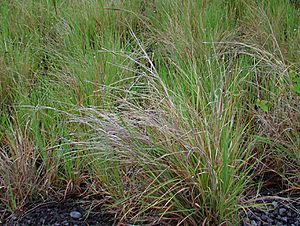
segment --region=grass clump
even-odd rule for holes
[[[27,202],[55,195],[61,197],[72,193],[105,194],[107,208],[115,212],[119,223],[198,225],[216,225],[239,224],[239,211],[247,206],[245,201],[257,188],[257,182],[262,183],[262,187],[276,186],[264,178],[270,174],[280,182],[282,190],[299,190],[299,66],[299,7],[292,1],[178,1],[135,1],[30,1],[3,1],[0,11],[0,18],[3,22],[0,31],[1,48],[0,64],[0,206],[13,212],[20,210]]]
[[[119,169],[118,174],[122,174],[130,182],[124,181],[120,191],[123,197],[117,197],[117,199],[124,198],[123,205],[126,205],[125,217],[132,216],[137,217],[143,215],[148,211],[159,212],[160,218],[150,218],[149,221],[160,220],[167,216],[187,224],[196,224],[203,221],[221,223],[225,219],[232,220],[243,188],[248,180],[248,171],[251,167],[247,166],[247,161],[250,156],[253,143],[250,140],[247,121],[242,120],[242,111],[235,111],[236,107],[239,103],[237,96],[230,92],[226,93],[218,92],[222,83],[225,73],[218,76],[219,80],[215,80],[214,74],[207,78],[203,78],[203,82],[219,81],[215,88],[210,87],[215,100],[209,103],[204,101],[207,93],[201,91],[197,93],[197,99],[202,101],[203,111],[197,112],[191,102],[186,99],[177,99],[176,102],[159,92],[148,91],[151,95],[147,99],[147,105],[138,107],[134,104],[135,98],[125,100],[126,107],[122,112],[117,114],[87,109],[89,116],[76,119],[87,124],[92,128],[97,128],[97,132],[91,137],[92,150],[101,150],[101,152],[91,152],[99,159],[94,167],[98,168],[99,161],[103,160],[111,162],[104,171],[107,173],[100,173],[96,175],[106,175],[114,169]],[[108,190],[112,189],[116,192],[116,186],[111,187],[111,179],[109,183]],[[135,189],[124,187],[124,185],[137,187]],[[159,90],[158,87],[151,90]],[[117,166],[113,164],[116,160]],[[100,176],[100,181],[104,181]],[[153,86],[157,86],[156,82]]]

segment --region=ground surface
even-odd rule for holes
[[[269,205],[256,208],[248,211],[241,224],[243,226],[249,225],[254,226],[268,225],[285,226],[289,225],[292,226],[300,226],[300,218],[299,211],[300,207],[299,202],[287,200],[278,198],[274,198],[270,197],[270,198],[266,199]]]
[[[284,192],[277,188],[271,187],[273,188],[265,189],[256,199],[257,207],[249,209],[244,214],[243,221],[240,226],[245,226],[249,225],[254,226],[270,225],[283,226],[300,226],[300,197],[299,192],[295,193],[290,193]]]
[[[99,207],[91,208],[91,203],[86,201],[79,201],[74,199],[70,199],[63,202],[55,202],[55,201],[39,204],[30,205],[24,212],[19,215],[10,215],[3,223],[4,226],[10,226],[14,225],[23,226],[28,226],[33,225],[40,226],[44,225],[59,226],[109,226],[114,225],[113,217],[103,213],[103,210]],[[269,225],[284,226],[300,226],[300,197],[286,197],[286,195],[278,195],[270,194],[270,196],[262,196],[260,203],[263,205],[249,210],[244,214],[243,222],[239,225],[244,226],[250,225],[255,226]]]
[[[112,217],[108,217],[108,215],[103,213],[102,209],[100,207],[96,207],[91,209],[91,202],[84,201],[84,202],[72,199],[62,202],[56,202],[54,201],[41,204],[33,204],[29,206],[24,212],[19,215],[12,215],[2,222],[4,226],[13,226],[11,225],[25,226],[29,225],[36,226],[42,225],[61,226],[108,226],[113,225]]]
[[[96,204],[100,201],[92,198],[86,199],[76,196],[71,196],[62,201],[50,201],[42,203],[35,203],[27,205],[21,213],[12,215],[0,209],[0,225],[7,226],[107,226],[118,225],[116,220],[112,214],[108,214],[101,206]],[[274,184],[270,187],[263,188],[257,195],[247,197],[249,204],[253,206],[252,200],[254,201],[257,207],[255,208],[251,208],[242,212],[242,221],[239,226],[300,226],[300,193],[297,191],[291,191],[284,190],[279,186]],[[161,224],[164,225],[176,225],[176,223],[172,224]]]

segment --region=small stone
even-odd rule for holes
[[[80,212],[76,211],[72,211],[71,213],[70,211],[70,216],[74,219],[80,219],[82,215]]]
[[[287,217],[282,217],[282,219],[281,220],[286,223],[287,221],[288,223],[288,221]]]
[[[69,226],[69,222],[68,224],[67,220],[64,220],[62,223],[63,226]]]
[[[278,211],[281,216],[285,216],[286,210],[285,208],[280,208]]]
[[[261,218],[263,221],[267,221],[268,217],[264,214],[262,216],[261,214]]]
[[[258,225],[255,220],[252,220],[251,222],[251,226],[258,226]]]
[[[16,216],[12,216],[11,220],[12,218],[12,221],[16,221],[17,219],[17,217]]]
[[[272,204],[275,208],[276,207],[278,206],[278,203],[275,201],[273,201]]]

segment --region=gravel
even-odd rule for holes
[[[19,216],[14,215],[10,217],[0,225],[7,226],[77,226],[109,226],[113,225],[112,217],[107,214],[103,213],[103,210],[99,207],[95,208],[91,210],[91,203],[85,202],[79,202],[76,200],[68,200],[64,202],[52,202],[40,204],[34,204],[27,209],[23,215]]]
[[[278,197],[276,196],[272,202],[272,197],[268,197],[268,202],[263,203],[266,204],[259,207],[253,208],[248,210],[247,212],[243,214],[243,220],[240,226],[265,226],[269,225],[282,226],[300,226],[300,198],[294,199],[278,199],[281,201],[277,201]]]
[[[34,204],[27,207],[22,215],[12,215],[4,221],[0,221],[0,225],[7,226],[53,226],[109,226],[114,225],[112,216],[104,213],[102,207],[91,208],[91,201],[86,202],[71,199],[64,202],[51,202],[40,204]],[[269,225],[282,226],[300,226],[300,200],[299,196],[291,198],[267,195],[269,196],[261,196],[257,204],[261,204],[258,207],[250,209],[242,213],[242,221],[239,226],[265,226]]]

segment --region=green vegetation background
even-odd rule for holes
[[[71,193],[102,194],[108,209],[117,213],[118,222],[176,222],[184,225],[217,224],[232,224],[238,222],[240,210],[255,204],[255,199],[248,199],[259,189],[271,185],[263,176],[272,174],[282,189],[299,190],[300,144],[299,90],[300,84],[300,3],[295,0],[271,0],[267,1],[225,0],[198,1],[160,0],[101,1],[91,0],[2,0],[0,6],[0,206],[14,212],[22,209],[25,204],[31,201],[44,199],[50,196],[62,197]]]

